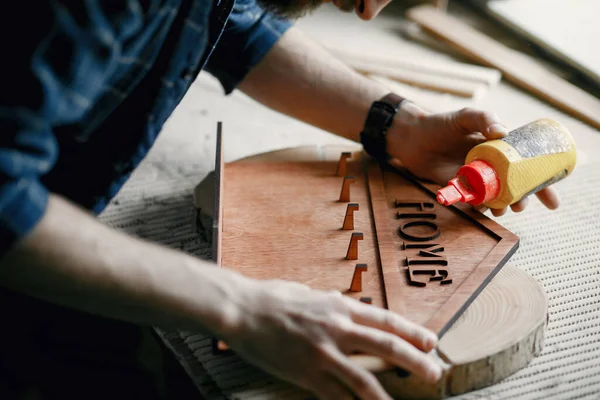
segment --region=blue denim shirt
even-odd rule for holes
[[[230,93],[252,67],[256,65],[291,23],[265,12],[252,0],[201,0],[160,0],[98,1],[65,0],[61,2],[7,2],[1,13],[0,34],[4,56],[0,81],[0,255],[33,228],[45,211],[50,191],[59,194],[96,213],[105,207],[149,150],[165,122],[203,68],[218,78],[226,93]]]

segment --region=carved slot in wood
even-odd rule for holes
[[[346,176],[347,172],[347,160],[351,157],[351,153],[349,152],[342,152],[337,167],[336,172],[336,176]]]
[[[352,203],[347,205],[347,207],[345,216],[342,229],[345,230],[353,230],[354,228],[354,211],[358,211],[359,207],[358,203]]]
[[[355,232],[356,233],[352,233],[346,256],[346,259],[351,260],[357,260],[358,258],[358,242],[359,240],[363,240],[363,233],[359,233]]]
[[[350,184],[355,182],[355,180],[353,176],[346,176],[343,181],[342,188],[340,193],[339,200],[341,202],[349,202],[350,200]]]
[[[358,292],[362,291],[362,273],[368,270],[368,268],[367,264],[357,264],[355,268],[350,287],[349,291],[352,292]]]

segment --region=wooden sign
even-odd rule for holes
[[[518,238],[492,220],[464,205],[446,207],[437,203],[434,194],[437,186],[418,183],[399,167],[392,165],[380,166],[371,158],[360,153],[340,153],[338,161],[295,162],[291,161],[241,161],[223,165],[219,207],[223,215],[220,234],[222,264],[255,279],[280,279],[296,281],[317,289],[335,290],[378,307],[385,307],[431,329],[441,337],[518,248]]]
[[[258,279],[274,278],[295,280],[316,288],[337,290],[362,302],[390,309],[431,328],[442,338],[432,355],[442,361],[444,376],[436,384],[427,384],[412,376],[406,377],[385,360],[367,355],[350,355],[352,361],[373,372],[393,398],[440,399],[492,385],[526,366],[542,349],[547,316],[547,301],[542,286],[525,272],[513,266],[502,267],[518,246],[518,238],[485,216],[462,204],[447,208],[437,204],[434,195],[439,186],[416,180],[396,163],[381,167],[355,148],[345,146],[297,147],[260,154],[228,164],[223,164],[221,135],[218,135],[215,171],[207,176],[195,189],[194,202],[197,209],[198,232],[213,243],[214,258],[217,263]],[[227,345],[215,339],[213,343],[215,356],[229,353]]]

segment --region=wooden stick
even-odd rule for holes
[[[357,71],[363,74],[372,74],[381,75],[397,81],[421,88],[443,93],[446,93],[467,98],[480,98],[486,91],[487,87],[483,84],[476,83],[468,81],[463,81],[445,77],[432,75],[427,73],[397,69],[393,67],[374,65],[367,63],[352,62],[348,64]]]
[[[376,70],[379,67],[390,68],[407,72],[419,72],[424,76],[453,78],[457,80],[483,84],[490,86],[497,85],[500,81],[502,76],[501,72],[496,69],[470,64],[447,60],[443,61],[431,59],[418,59],[410,58],[405,55],[385,54],[362,54],[331,48],[327,48],[331,53],[351,67],[355,64],[363,67],[363,69],[369,69],[369,65]],[[415,29],[420,29],[416,24]]]
[[[490,38],[462,22],[430,6],[419,6],[409,10],[406,17],[418,23],[426,30],[443,39],[472,59],[485,65],[496,67],[503,72],[505,78],[553,105],[569,113],[596,128],[600,128],[600,100],[581,89],[554,74],[530,57],[515,51]]]
[[[217,137],[215,167],[215,182],[214,205],[215,208],[214,213],[212,229],[212,257],[218,266],[221,266],[222,254],[222,236],[221,231],[222,227],[223,207],[221,197],[223,190],[223,180],[224,166],[223,155],[222,122],[219,120],[217,127]]]

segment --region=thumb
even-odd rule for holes
[[[508,134],[508,129],[503,125],[495,114],[470,108],[465,108],[453,114],[453,119],[456,126],[457,126],[468,134],[478,132],[484,135],[488,139],[498,139],[504,137]]]

